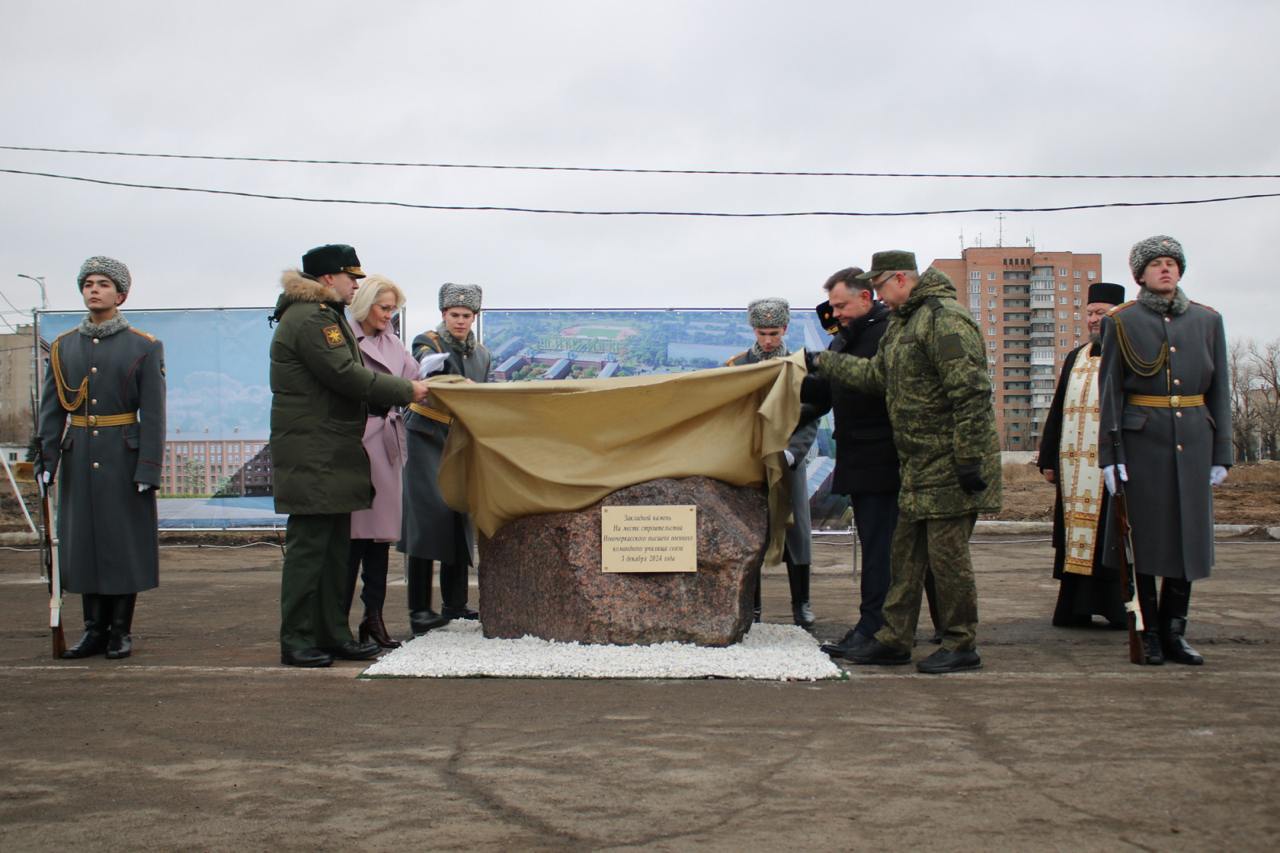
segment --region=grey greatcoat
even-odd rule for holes
[[[59,514],[57,522],[61,576],[65,590],[82,594],[123,595],[147,590],[158,586],[158,554],[156,490],[160,485],[165,436],[165,390],[163,346],[156,337],[132,328],[121,318],[98,327],[85,324],[58,337],[51,346],[50,362],[46,367],[38,433],[44,470],[59,473]],[[136,423],[114,426],[92,423],[95,417],[133,414]],[[69,416],[89,418],[85,425],[68,425]],[[137,484],[156,487],[139,494]],[[61,395],[56,374],[62,377]]]
[[[793,565],[809,565],[811,561],[811,519],[807,483],[807,470],[806,457],[816,437],[818,425],[816,418],[798,428],[792,435],[787,448],[795,460],[795,466],[788,471],[788,484],[791,496],[792,524],[788,526],[786,534],[786,558]],[[752,350],[748,350],[728,360],[727,366],[754,364],[762,360]]]
[[[444,501],[437,481],[443,448],[449,429],[448,424],[420,413],[423,408],[433,412],[429,399],[425,406],[411,406],[404,418],[407,454],[403,477],[403,500],[402,533],[397,549],[413,557],[461,566],[470,566],[474,545],[474,534],[468,515],[453,510]],[[464,354],[446,342],[444,332],[432,331],[417,335],[410,349],[417,360],[429,352],[450,352],[442,373],[462,376],[479,383],[487,381],[491,360],[489,351],[477,342],[470,353]]]
[[[1160,314],[1137,300],[1115,308],[1102,324],[1101,411],[1099,466],[1125,463],[1129,479],[1125,486],[1133,535],[1135,568],[1143,574],[1195,580],[1208,577],[1214,561],[1212,496],[1209,481],[1211,465],[1232,465],[1232,434],[1225,333],[1221,315],[1205,306],[1190,302],[1183,313]],[[1158,397],[1204,395],[1205,405],[1172,408],[1137,405],[1129,398],[1134,394]],[[1118,530],[1113,518],[1108,519],[1104,563],[1119,569]],[[1149,365],[1164,362],[1151,376],[1140,376],[1131,363],[1134,359]],[[1129,344],[1122,348],[1118,321]],[[1119,433],[1118,445],[1113,442],[1112,429]]]

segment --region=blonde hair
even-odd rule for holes
[[[375,274],[366,277],[361,283],[350,305],[351,314],[358,323],[365,320],[374,304],[383,293],[390,292],[395,295],[397,312],[405,306],[405,295],[401,289],[396,283],[385,276]]]

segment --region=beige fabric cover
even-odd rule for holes
[[[657,478],[702,475],[737,485],[768,483],[771,525],[768,562],[778,562],[790,509],[781,456],[799,419],[801,381],[805,374],[802,352],[756,364],[668,375],[579,380],[468,384],[447,376],[431,380],[432,404],[454,416],[438,473],[442,495],[452,508],[470,513],[478,529],[488,537],[509,520],[533,514],[582,509],[620,488]]]

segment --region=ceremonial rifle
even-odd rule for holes
[[[1131,663],[1142,664],[1145,658],[1140,633],[1145,630],[1136,584],[1134,550],[1124,483],[1117,469],[1115,479],[1116,488],[1112,498],[1115,516],[1123,541],[1123,577],[1129,645],[1129,658]],[[1113,458],[1120,459],[1120,442],[1118,430],[1110,429],[1110,435],[1115,453]]]
[[[52,652],[54,659],[60,659],[66,648],[64,632],[61,621],[62,593],[58,550],[59,546],[54,519],[52,499],[52,484],[44,481],[42,443],[37,435],[36,442],[37,458],[42,461],[36,468],[36,480],[40,495],[43,531],[41,548],[45,571],[49,587],[49,621],[51,632]]]

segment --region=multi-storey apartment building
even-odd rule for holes
[[[1101,255],[1097,253],[1047,252],[1031,247],[966,247],[961,259],[935,259],[932,265],[947,275],[957,287],[960,303],[967,306],[981,330],[987,347],[988,372],[992,379],[997,426],[1003,450],[1038,450],[1044,419],[1051,404],[1056,380],[1066,353],[1086,340],[1085,306],[1089,284],[1101,279]]]

